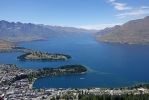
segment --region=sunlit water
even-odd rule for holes
[[[57,76],[55,77],[46,77],[37,79],[32,87],[39,88],[78,88],[99,87],[115,87],[132,85],[137,83],[144,82],[149,82],[149,77],[148,79],[149,73],[149,46],[135,45],[117,44],[103,43],[97,42],[93,36],[86,34],[86,35],[58,37],[59,38],[53,38],[46,41],[39,41],[29,42],[19,43],[19,46],[25,47],[31,49],[41,51],[45,51],[51,53],[61,53],[71,55],[72,57],[73,58],[68,61],[54,61],[50,62],[44,61],[46,62],[40,61],[20,61],[15,58],[22,53],[0,53],[0,63],[10,64],[11,63],[16,64],[21,67],[26,68],[32,69],[36,69],[44,67],[57,67],[62,65],[73,64],[80,64],[84,65],[88,68],[88,72],[86,74],[78,75]]]

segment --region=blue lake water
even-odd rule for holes
[[[78,35],[53,38],[46,41],[22,42],[24,43],[22,43],[17,44],[20,46],[35,50],[44,51],[52,53],[62,53],[67,54],[72,56],[72,59],[68,61],[54,61],[50,62],[44,61],[20,61],[16,59],[16,55],[17,56],[23,53],[15,53],[17,52],[9,53],[0,53],[0,63],[10,64],[11,63],[16,64],[21,67],[26,68],[36,69],[44,67],[57,67],[62,65],[73,64],[81,64],[87,66],[88,70],[87,74],[77,75],[58,76],[54,77],[46,77],[37,79],[32,87],[39,88],[79,88],[100,87],[115,87],[132,85],[137,83],[144,82],[149,82],[149,50],[149,46],[137,45],[118,44],[104,43],[97,42],[93,36],[88,34],[85,35],[81,35],[77,36]]]

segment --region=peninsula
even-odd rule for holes
[[[63,75],[78,74],[84,74],[87,70],[87,68],[82,65],[63,65],[65,66],[61,66],[57,68],[47,68],[39,69],[36,71],[34,71],[29,74],[28,73],[28,78],[30,82],[33,82],[34,79],[47,76],[58,76]]]
[[[0,52],[8,51],[12,50],[12,47],[13,49],[16,45],[14,43],[2,40],[0,40]]]
[[[0,79],[0,84],[6,85],[6,84],[10,85],[14,83],[16,81],[24,79],[28,79],[30,83],[33,83],[34,80],[41,77],[48,76],[56,76],[63,75],[78,74],[83,74],[87,71],[86,67],[85,67],[82,65],[66,65],[55,68],[49,68],[49,67],[36,70],[26,69],[22,69],[13,64],[0,64],[0,71],[1,69],[0,75],[1,73],[0,77],[1,81]],[[6,78],[4,77],[8,76],[8,78]],[[10,74],[14,73],[13,74],[13,75]],[[5,74],[6,73],[8,74]]]

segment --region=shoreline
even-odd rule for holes
[[[0,45],[4,45],[5,46],[6,44],[6,49],[1,49],[0,47],[0,53],[14,52],[24,52],[20,50],[15,49],[18,48],[22,48],[23,49],[24,48],[24,50],[29,50],[31,49],[27,49],[25,48],[17,45],[20,43],[29,42],[41,41],[45,41],[48,39],[42,38],[40,39],[27,40],[21,41],[13,41],[0,39]]]
[[[63,95],[61,96],[65,96],[65,94],[68,96],[73,96],[69,93],[72,93],[74,97],[78,98],[78,95],[82,95],[83,96],[84,94],[99,95],[120,95],[129,94],[133,95],[132,94],[136,96],[137,95],[142,95],[142,93],[145,94],[149,94],[149,83],[147,84],[141,84],[122,87],[114,88],[102,88],[98,87],[92,88],[42,88],[38,89],[34,87],[33,86],[33,85],[37,78],[35,77],[34,76],[32,81],[30,81],[29,82],[28,77],[25,76],[33,72],[39,72],[36,70],[30,70],[17,68],[17,66],[13,64],[0,64],[1,75],[2,74],[3,74],[2,77],[0,81],[1,82],[0,87],[2,88],[1,92],[2,92],[5,98],[13,98],[15,94],[16,99],[17,98],[23,97],[27,98],[26,97],[32,98],[36,97],[41,97],[45,96],[48,98],[46,99],[52,98],[59,97],[60,92]],[[68,66],[64,67],[60,67],[63,69],[64,68],[68,69]],[[16,91],[20,91],[19,94],[21,95],[18,95],[18,92],[14,92]],[[7,73],[2,73],[5,72]],[[0,96],[1,98],[1,94]],[[26,95],[27,94],[29,95]]]
[[[104,40],[104,41],[99,39],[95,37],[95,40],[100,43],[115,44],[124,45],[136,45],[145,46],[149,46],[149,43],[134,43],[124,42],[120,42],[110,41]]]
[[[149,88],[149,82],[144,82],[136,83],[129,85],[121,86],[117,86],[107,87],[109,86],[105,87],[100,86],[94,87],[83,87],[85,88],[81,87],[74,87],[76,88],[72,87],[65,88],[63,87],[54,87],[44,88],[46,87],[42,88],[39,88],[33,87],[34,86],[34,82],[37,80],[41,78],[50,77],[54,78],[55,77],[65,76],[65,75],[60,75],[58,76],[45,76],[37,78],[34,78],[34,81],[33,80],[32,85],[32,89],[36,90],[37,89],[37,90],[40,89],[106,89],[104,90],[108,89],[112,89],[110,90],[117,89],[125,89],[136,88],[140,88],[138,87],[142,86],[140,87],[145,86],[147,85]],[[69,75],[66,75],[66,77],[67,76]],[[73,75],[75,75],[74,73]],[[77,75],[79,75],[78,73]]]
[[[14,64],[0,64],[0,68],[2,71],[6,71],[8,73],[6,74],[11,74],[11,72],[14,72],[15,73],[14,76],[7,80],[6,79],[4,83],[3,82],[2,80],[0,83],[0,84],[5,84],[5,86],[7,82],[8,84],[9,85],[15,83],[15,82],[23,79],[27,79],[29,82],[29,87],[32,88],[34,83],[36,80],[37,79],[43,77],[47,77],[45,76],[49,77],[52,76],[50,77],[59,76],[70,75],[74,75],[81,74],[83,72],[87,72],[87,69],[82,65],[68,65],[60,66],[56,68],[50,68],[46,67],[41,69],[34,70],[28,69],[23,69],[18,67]],[[3,81],[3,78],[2,79]]]
[[[64,61],[68,60],[72,58],[70,55],[62,54],[57,54],[59,53],[55,54],[45,52],[35,51],[30,51],[32,52],[28,52],[24,54],[17,57],[17,59],[22,60],[32,60],[33,61],[37,60],[41,60],[45,61],[43,60],[50,61],[55,61],[60,60]]]

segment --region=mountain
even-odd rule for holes
[[[82,33],[89,33],[92,31],[81,29],[70,27],[66,27],[54,26],[38,24],[27,23],[15,22],[17,23],[13,22],[9,22],[4,20],[1,20],[0,23],[0,40],[5,40],[13,42],[28,41],[44,39],[51,38],[58,36],[61,37],[67,35],[78,34],[78,35]]]
[[[108,42],[121,43],[136,44],[149,44],[149,16],[148,16],[143,19],[139,19],[130,21],[120,26],[121,25],[116,25],[115,27],[111,28],[107,28],[103,30],[102,30],[96,34],[97,41],[98,40],[104,42]]]

